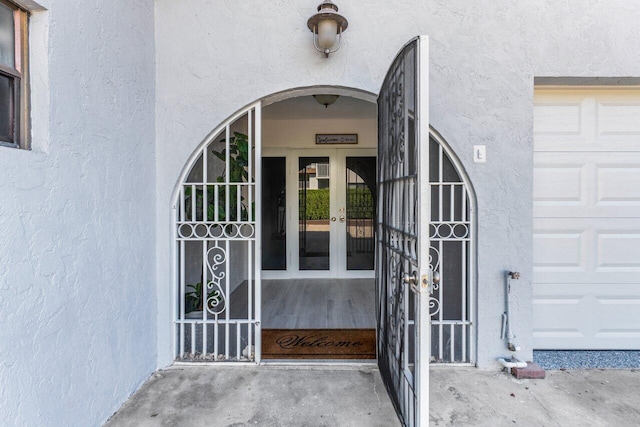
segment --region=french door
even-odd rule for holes
[[[269,230],[275,249],[264,254],[263,277],[303,277],[352,278],[374,278],[376,186],[376,149],[345,149],[332,149],[290,150],[286,152],[265,151],[264,165],[265,183],[271,177],[280,175],[275,168],[286,169],[283,176],[275,186],[281,201],[275,193],[265,204],[273,204],[272,209],[266,209],[263,218]]]

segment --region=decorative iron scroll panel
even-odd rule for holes
[[[405,47],[392,64],[383,84],[378,100],[378,235],[376,264],[378,335],[378,362],[383,380],[403,425],[412,426],[416,423],[418,401],[415,378],[415,367],[417,344],[415,323],[417,298],[403,279],[405,274],[419,274],[418,248],[419,224],[419,146],[416,132],[418,40]]]
[[[175,291],[176,361],[232,361],[241,362],[260,361],[260,321],[259,228],[260,196],[255,177],[260,176],[260,103],[253,105],[224,123],[192,158],[191,167],[180,185],[175,206],[175,249],[177,270]]]
[[[473,213],[468,186],[447,153],[445,147],[434,138],[430,138],[429,147],[429,180],[431,200],[431,211],[428,231],[430,246],[430,269],[439,273],[441,282],[432,286],[433,295],[430,300],[431,332],[431,363],[460,363],[469,364],[475,361],[475,341],[473,267]]]

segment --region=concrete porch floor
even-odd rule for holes
[[[156,372],[105,425],[110,427],[123,426],[359,426],[399,426],[398,421],[377,370],[371,365],[335,366],[279,366],[241,367],[179,366]],[[473,368],[438,367],[431,370],[430,425],[435,426],[555,426],[576,425],[603,426],[610,425],[625,426],[640,425],[640,404],[638,398],[640,387],[640,370],[594,370],[548,371],[546,380],[518,380],[502,372],[480,370]]]

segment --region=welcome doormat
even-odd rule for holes
[[[375,329],[262,329],[262,357],[266,359],[376,359],[376,336]]]

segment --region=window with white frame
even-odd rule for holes
[[[0,146],[6,146],[20,148],[29,148],[28,97],[28,36],[27,32],[28,22],[28,12],[22,9],[15,4],[7,0],[0,0]]]
[[[317,163],[316,166],[316,178],[319,179],[329,179],[329,163]]]

